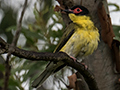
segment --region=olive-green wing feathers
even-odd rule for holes
[[[54,49],[54,53],[58,52],[58,50],[59,52],[62,47],[63,47],[73,34],[75,30],[74,25],[74,23],[71,23],[66,27],[65,32],[59,42],[55,50]]]

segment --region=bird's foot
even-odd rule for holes
[[[77,59],[75,57],[71,56],[70,57],[76,62]]]
[[[81,63],[85,68],[87,71],[88,67],[89,66],[85,65],[85,63]],[[75,63],[77,60],[75,57],[71,56],[70,56],[74,61]]]
[[[86,64],[85,66],[85,63],[80,63],[83,65],[84,65],[84,66],[87,71],[88,67]]]

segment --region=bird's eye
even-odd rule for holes
[[[80,11],[80,9],[77,9],[77,11]]]
[[[77,8],[72,11],[76,14],[78,14],[83,11],[79,8]]]

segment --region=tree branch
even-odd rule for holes
[[[21,58],[30,59],[28,60],[37,61],[52,61],[56,63],[60,61],[62,61],[67,65],[75,69],[82,74],[89,87],[90,90],[99,90],[97,86],[97,84],[95,80],[94,75],[87,69],[84,68],[86,67],[82,64],[76,61],[76,62],[65,53],[63,52],[54,53],[46,52],[40,52],[28,51],[20,49],[16,47],[13,47],[13,51],[14,52],[10,53]],[[7,53],[8,53],[8,50],[10,45],[0,38],[0,52],[1,52],[0,54]]]
[[[56,56],[58,61],[60,60],[67,59],[68,59],[69,56],[66,54],[67,55],[63,55],[66,53],[62,54],[57,53],[43,52],[39,52],[29,51],[17,48],[18,47],[13,47],[13,52],[10,54],[12,54],[19,57],[19,58],[23,58],[28,59],[34,61],[54,61],[55,60],[56,62]],[[1,37],[0,40],[0,54],[8,53],[9,51],[8,50],[10,46],[10,44],[6,43]],[[64,58],[61,58],[62,57]]]

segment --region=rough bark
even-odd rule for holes
[[[85,63],[94,74],[97,81],[98,86],[100,90],[120,90],[120,85],[118,83],[118,74],[115,74],[114,70],[115,66],[114,63],[115,65],[115,60],[113,60],[112,51],[106,43],[102,40],[101,36],[100,35],[100,40],[98,48],[93,54],[85,58],[84,63],[85,61]],[[81,0],[83,1],[79,0],[69,0],[72,4],[69,4],[68,5],[65,3],[64,2],[64,7],[68,6],[68,7],[75,5],[81,5],[86,7],[90,11],[90,15],[95,25],[99,30],[99,31],[101,35],[101,25],[98,15],[97,11],[98,9],[99,11],[98,6],[101,2],[103,2],[107,15],[109,11],[108,11],[107,7],[108,7],[106,3],[108,1],[104,0]],[[70,22],[69,21],[66,15],[63,15],[63,19],[66,24]],[[68,2],[68,0],[66,2],[69,3]],[[61,1],[62,3],[62,0]]]

